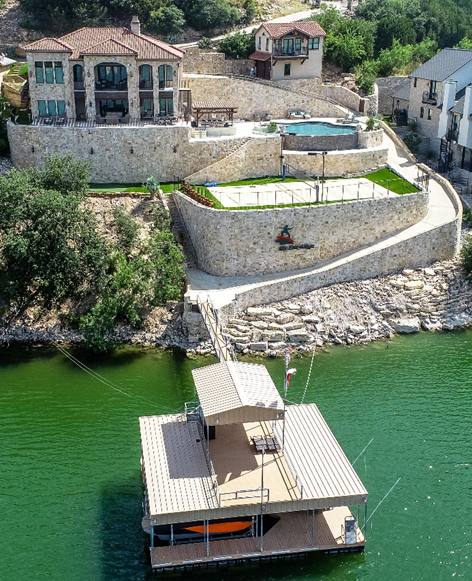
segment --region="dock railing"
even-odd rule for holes
[[[219,495],[220,507],[222,502],[234,500],[246,500],[252,498],[263,499],[263,502],[269,502],[270,496],[270,489],[266,488],[259,488],[255,489],[245,489],[228,492],[220,493]]]

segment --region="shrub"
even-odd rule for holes
[[[127,255],[130,254],[138,237],[140,229],[138,224],[122,207],[118,207],[113,210],[114,227],[118,240],[119,245]]]
[[[225,54],[225,57],[231,59],[243,59],[248,58],[250,54],[254,51],[255,37],[255,33],[238,32],[229,36],[228,36],[219,42],[218,49]]]
[[[417,152],[422,141],[421,137],[416,133],[414,132],[410,132],[403,139],[405,143],[411,151],[415,153]]]
[[[364,94],[369,95],[373,92],[375,82],[377,78],[378,74],[378,65],[377,61],[367,60],[356,67],[355,71],[356,79],[356,84],[358,87]]]
[[[149,29],[153,32],[164,36],[168,38],[172,38],[180,34],[185,24],[184,12],[174,5],[165,5],[155,10],[151,11],[149,15],[148,24]]]
[[[198,48],[202,49],[203,50],[211,50],[213,47],[213,42],[209,37],[203,36],[198,43]]]

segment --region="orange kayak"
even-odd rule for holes
[[[251,526],[251,521],[229,521],[231,522],[210,523],[208,527],[209,532],[214,534],[218,534],[231,533],[241,532],[247,529]],[[202,534],[206,533],[206,528],[203,524],[201,525],[186,527],[185,528],[186,531]]]

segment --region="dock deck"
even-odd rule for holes
[[[325,552],[349,552],[362,551],[364,546],[364,538],[361,531],[357,530],[358,543],[346,545],[344,541],[343,534],[344,518],[352,515],[347,507],[339,507],[321,512],[313,513],[305,511],[280,514],[280,519],[263,537],[261,547],[261,538],[251,537],[203,542],[151,548],[151,565],[154,570],[171,570],[195,566],[270,558],[318,551]]]

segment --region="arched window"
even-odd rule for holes
[[[117,63],[101,63],[95,66],[95,89],[99,91],[101,90],[114,91],[126,91],[128,87],[127,82],[127,71],[125,66]]]
[[[144,64],[139,67],[139,88],[142,90],[149,90],[153,88],[152,68],[149,64]]]
[[[158,67],[159,81],[159,89],[161,90],[171,88],[173,87],[173,69],[171,65],[161,65]]]
[[[83,66],[80,64],[75,64],[73,67],[73,74],[74,88],[79,89],[79,88],[83,88],[84,84],[84,75]]]

